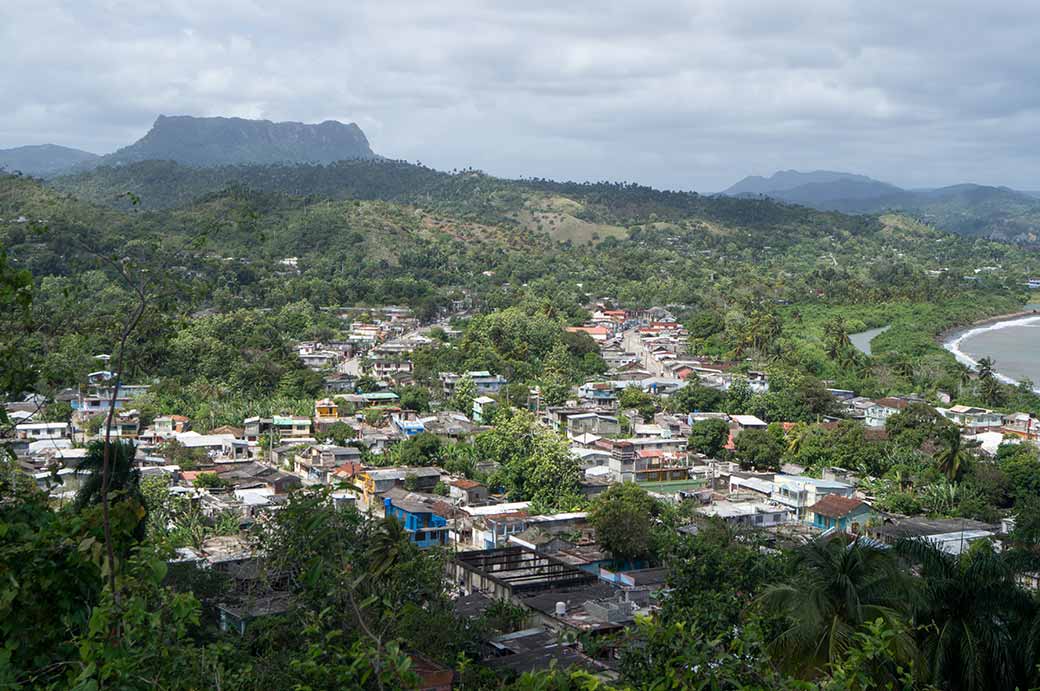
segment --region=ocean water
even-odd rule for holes
[[[1035,388],[1040,386],[1040,316],[1029,316],[979,327],[957,335],[943,345],[962,362],[973,367],[981,357],[989,357],[995,361],[995,369],[1001,379],[1010,383],[1017,383],[1025,379],[1032,381]]]

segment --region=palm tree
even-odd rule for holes
[[[140,498],[139,484],[140,472],[134,465],[135,451],[134,443],[127,441],[112,441],[110,445],[110,475],[109,492],[113,494],[123,492],[130,496]],[[104,441],[92,441],[86,455],[78,467],[77,474],[83,473],[84,477],[74,502],[74,509],[79,511],[100,501],[102,480],[102,468],[104,461]]]
[[[977,441],[965,441],[962,437],[958,428],[954,427],[949,427],[940,431],[939,440],[943,446],[936,452],[935,457],[939,471],[943,473],[952,484],[958,481],[965,467],[973,456],[972,451],[980,446],[981,442]]]
[[[1006,561],[985,544],[954,555],[925,540],[904,540],[896,544],[896,551],[909,560],[920,577],[914,597],[913,619],[928,680],[937,687],[961,691],[1023,687],[1017,654],[1027,654],[1016,642],[1015,635],[1032,610],[1030,597],[1015,583],[1015,574]]]
[[[824,331],[827,341],[827,354],[832,359],[837,359],[844,352],[851,347],[851,342],[846,321],[841,315],[837,315],[824,325]]]
[[[995,361],[989,357],[983,357],[977,362],[978,374],[979,379],[982,380],[990,379],[994,377],[995,367]]]
[[[396,564],[401,558],[408,542],[408,536],[403,523],[393,516],[387,516],[380,521],[378,527],[373,535],[368,551],[369,558],[374,566],[372,573],[376,576],[384,574]]]
[[[907,589],[906,579],[892,555],[880,547],[859,538],[850,539],[841,534],[827,541],[815,540],[795,552],[795,576],[790,582],[771,586],[758,600],[768,611],[785,617],[789,625],[768,644],[771,655],[790,672],[807,677],[814,676],[830,664],[842,658],[858,631],[865,623],[882,619],[901,631],[895,648],[902,659],[911,660],[914,654],[912,639],[905,631],[903,618]]]

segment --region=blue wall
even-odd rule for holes
[[[446,531],[442,530],[447,526],[447,520],[430,512],[413,513],[393,505],[392,500],[388,498],[384,500],[385,516],[395,518],[403,524],[411,541],[420,547],[426,547],[442,545],[446,539]]]

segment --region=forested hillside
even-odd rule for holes
[[[188,314],[306,307],[315,326],[321,307],[407,303],[426,319],[465,291],[477,305],[506,307],[528,297],[574,308],[602,295],[631,306],[680,305],[679,313],[704,320],[702,350],[731,355],[739,351],[750,327],[769,323],[761,315],[818,315],[817,322],[783,318],[786,336],[776,346],[809,371],[873,390],[911,386],[906,377],[857,375],[822,356],[819,323],[837,310],[857,325],[876,326],[905,315],[909,328],[887,335],[893,351],[927,348],[941,328],[1017,308],[1026,301],[1024,278],[1040,272],[1038,259],[1008,245],[954,237],[900,216],[847,216],[772,202],[659,191],[637,185],[563,183],[544,180],[502,180],[474,171],[444,173],[399,161],[347,161],[325,166],[250,166],[192,169],[165,162],[145,162],[59,180],[53,188],[27,178],[0,177],[0,241],[13,265],[31,271],[37,284],[38,351],[48,362],[48,385],[67,385],[90,366],[89,353],[109,350],[114,331],[103,315],[118,313],[129,296],[106,260],[113,257],[150,274],[160,309],[153,330],[140,337],[142,375],[174,372],[164,345],[178,334]],[[277,381],[268,377],[265,391],[277,390]],[[982,266],[1000,269],[975,274]]]

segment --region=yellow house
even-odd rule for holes
[[[339,409],[337,404],[334,400],[326,398],[316,401],[315,406],[315,418],[328,418],[339,419]]]

